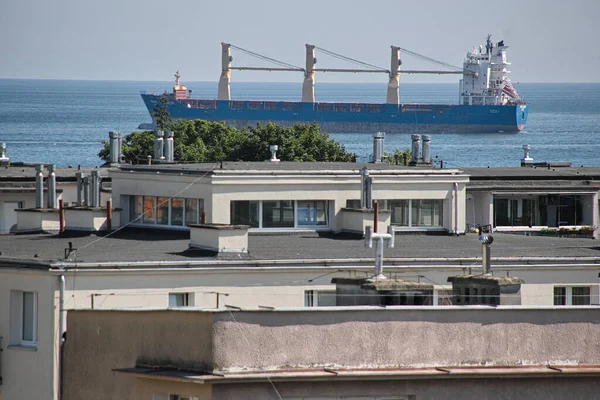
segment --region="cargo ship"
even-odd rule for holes
[[[317,123],[324,130],[331,133],[371,133],[379,131],[389,133],[473,133],[520,132],[525,126],[528,115],[528,105],[520,96],[509,78],[510,71],[504,41],[492,43],[489,34],[485,45],[475,47],[467,53],[461,69],[457,71],[425,71],[401,69],[400,47],[391,46],[391,69],[316,69],[315,46],[306,44],[306,67],[300,68],[286,64],[285,68],[232,67],[231,44],[222,43],[222,70],[216,99],[194,99],[187,87],[181,84],[179,70],[175,75],[175,83],[172,93],[151,94],[141,93],[142,98],[151,116],[162,98],[166,98],[170,115],[173,120],[184,119],[201,119],[213,121],[221,121],[238,128],[273,122],[288,126],[298,123]],[[354,103],[314,102],[315,72],[327,72],[383,72],[389,74],[386,103]],[[304,73],[302,92],[302,101],[269,101],[231,100],[230,93],[231,70],[261,70],[300,71]],[[401,104],[400,99],[400,73],[461,74],[457,104]],[[143,124],[139,127],[149,129],[155,126],[154,117],[152,124]]]

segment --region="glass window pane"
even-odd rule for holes
[[[184,201],[183,198],[171,198],[171,225],[182,226],[183,224]]]
[[[409,200],[391,200],[388,202],[392,213],[391,216],[391,224],[401,226],[409,226],[409,221],[408,217],[409,213]]]
[[[317,292],[317,305],[320,306],[336,306],[336,292],[334,291],[325,291],[323,292]]]
[[[198,203],[198,199],[185,199],[185,217],[186,225],[196,224],[199,222]]]
[[[156,208],[156,198],[152,196],[143,196],[143,215],[142,222],[145,224],[156,224],[155,206]]]
[[[359,199],[349,199],[347,200],[346,201],[346,208],[358,209],[361,208],[361,200]]]
[[[143,207],[143,201],[142,196],[130,196],[129,209],[129,222],[142,223],[141,218]]]
[[[166,225],[168,225],[169,221],[169,198],[167,197],[158,197],[157,200],[157,224]]]
[[[310,226],[327,225],[327,201],[298,201],[297,217],[298,221],[298,226]]]
[[[572,305],[589,305],[591,304],[590,299],[590,287],[573,287],[572,290]]]
[[[554,287],[554,305],[566,305],[566,287]]]
[[[259,208],[259,201],[232,201],[230,204],[230,223],[233,225],[248,225],[255,228],[259,226],[258,220]]]
[[[290,228],[294,228],[294,208],[293,201],[289,200],[283,201],[263,201],[263,215],[262,228],[277,228],[281,227]]]
[[[23,300],[22,329],[22,341],[33,342],[35,341],[34,331],[35,321],[35,294],[32,292],[23,292]]]
[[[170,293],[169,296],[169,307],[183,307],[188,305],[188,298],[187,293]]]

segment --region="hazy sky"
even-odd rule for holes
[[[600,0],[499,0],[495,1],[429,0],[392,1],[364,0],[305,0],[299,1],[277,0],[206,1],[198,0],[0,0],[0,78],[29,78],[119,80],[170,80],[178,68],[184,81],[216,81],[220,72],[220,42],[226,42],[297,65],[304,65],[304,44],[309,43],[389,69],[389,46],[393,44],[456,65],[461,65],[466,52],[476,45],[483,44],[487,33],[492,34],[493,41],[505,40],[515,82],[600,82],[600,51],[596,46],[600,39]],[[302,81],[301,73],[262,73],[233,71],[232,81]],[[384,75],[317,74],[317,81],[370,82],[387,82]],[[402,75],[403,82],[456,82],[458,77],[420,76]],[[318,67],[354,67],[317,52]],[[437,69],[434,65],[426,64],[408,56],[402,56],[404,69]],[[245,55],[234,52],[234,65],[265,65]]]

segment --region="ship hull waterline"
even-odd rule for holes
[[[450,105],[428,104],[404,104],[399,106],[390,104],[350,103],[314,103],[271,101],[201,100],[191,99],[177,100],[170,98],[167,104],[170,116],[175,121],[181,119],[198,119],[224,122],[236,128],[243,128],[272,122],[286,126],[292,126],[299,123],[316,123],[325,131],[333,133],[371,133],[379,131],[390,133],[516,133],[521,131],[525,125],[528,115],[528,108],[527,104],[511,105]],[[150,94],[141,94],[150,115],[159,103],[160,95]]]

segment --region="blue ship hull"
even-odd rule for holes
[[[213,121],[222,121],[237,128],[242,128],[269,121],[288,126],[298,123],[317,123],[323,130],[333,133],[372,133],[378,131],[389,133],[471,133],[518,132],[523,129],[528,117],[528,108],[526,104],[500,106],[484,105],[449,105],[405,104],[398,106],[391,104],[351,103],[305,103],[301,102],[204,100],[192,99],[175,100],[171,94],[168,103],[168,108],[172,119],[201,119]],[[143,100],[151,115],[161,96],[152,94],[142,94]]]

